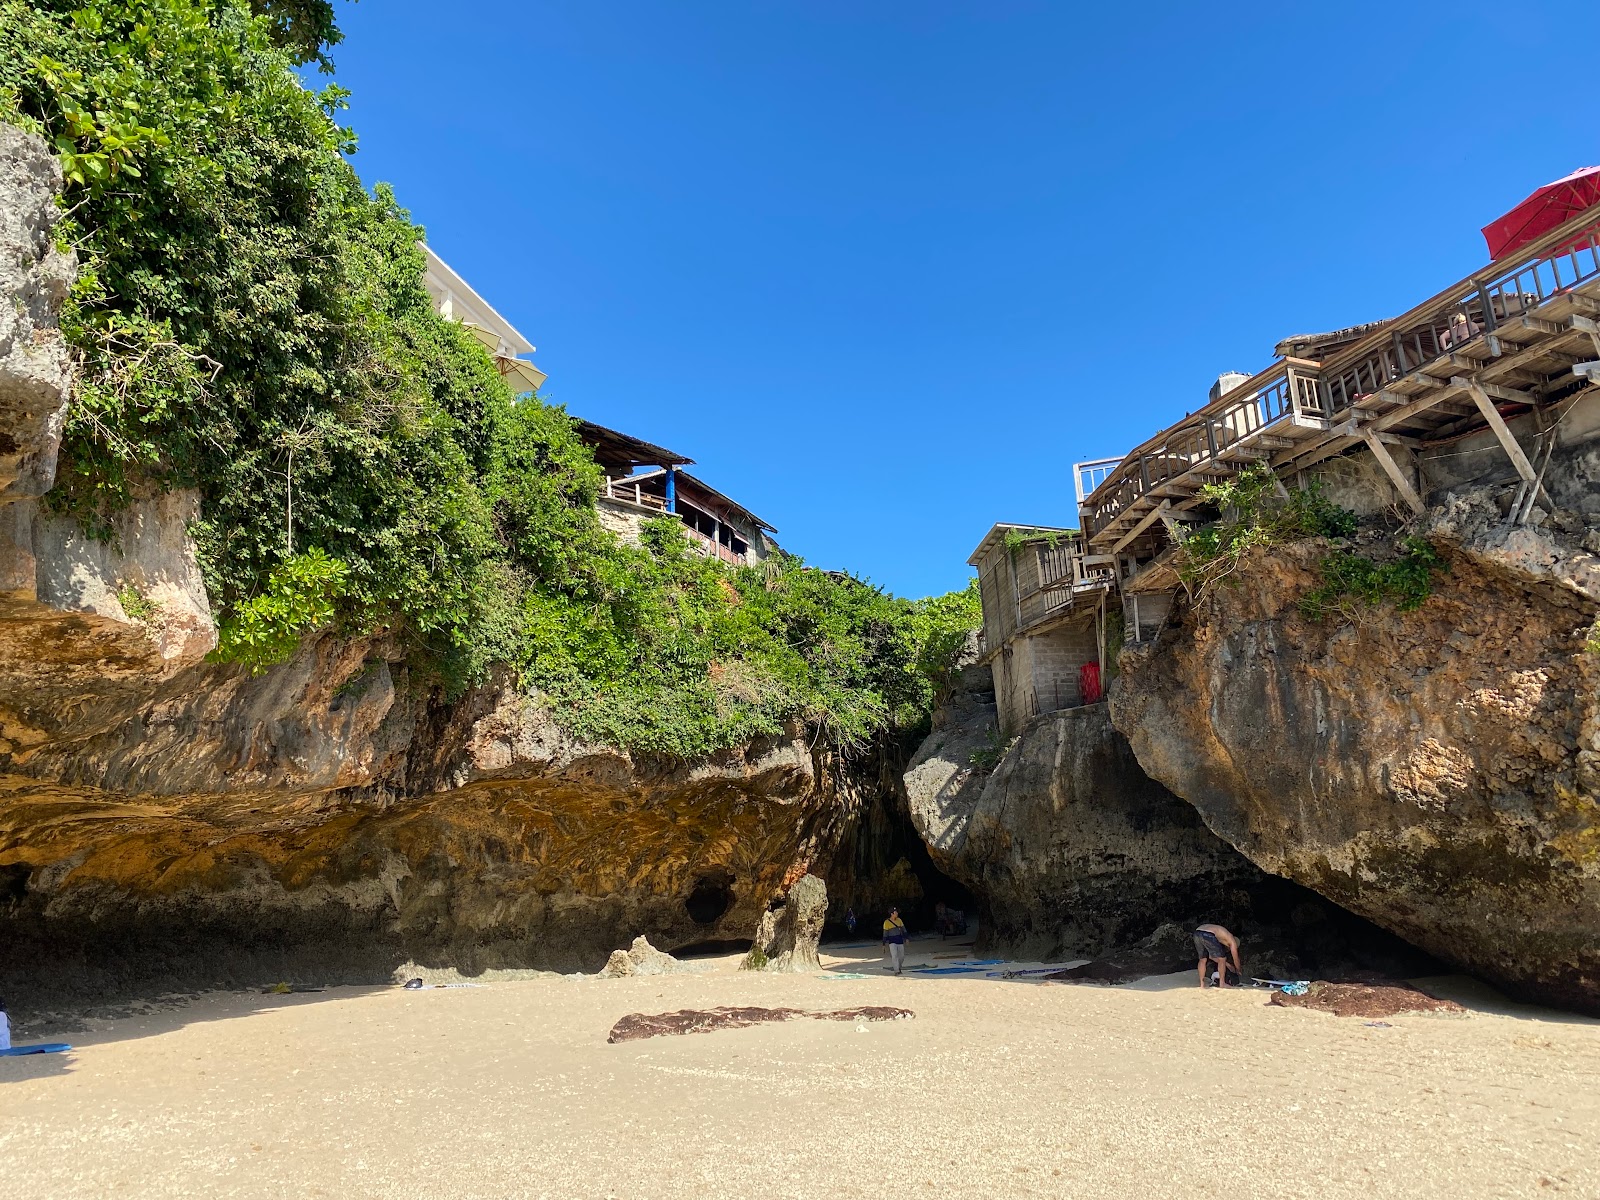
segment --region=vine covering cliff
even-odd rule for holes
[[[237,0],[0,0],[0,192],[5,198],[6,319],[0,330],[0,916],[10,955],[0,983],[23,1009],[45,996],[293,977],[374,978],[408,958],[458,967],[593,965],[641,932],[663,946],[749,935],[765,905],[837,846],[860,798],[847,760],[923,721],[976,608],[971,594],[914,603],[786,556],[741,570],[696,555],[670,518],[653,523],[635,547],[601,529],[593,506],[601,474],[564,413],[533,395],[511,396],[480,345],[433,309],[422,284],[421,233],[386,191],[366,192],[350,166],[338,88],[310,93],[290,68],[319,58],[333,37],[324,6]]]

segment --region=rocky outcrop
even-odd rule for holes
[[[763,913],[752,941],[752,949],[743,964],[744,969],[783,973],[809,972],[820,969],[818,946],[828,908],[827,892],[823,879],[807,873],[794,883],[783,902]]]
[[[204,665],[166,674],[153,651],[138,657],[143,631],[95,617],[0,616],[0,706],[0,934],[14,950],[0,965],[0,985],[9,997],[104,995],[157,984],[172,987],[282,980],[381,980],[408,959],[427,967],[598,969],[611,949],[643,933],[662,948],[746,936],[773,898],[833,842],[839,817],[827,760],[812,755],[800,730],[691,766],[650,762],[566,739],[537,698],[489,686],[452,705],[410,675],[394,648],[380,641],[316,640],[285,665],[254,678],[240,668]]]
[[[1507,523],[1512,487],[1461,490],[1431,512],[1420,529],[1449,559],[1422,608],[1405,614],[1388,607],[1351,609],[1348,619],[1310,620],[1296,603],[1316,582],[1325,547],[1310,542],[1252,556],[1233,581],[1180,612],[1153,646],[1124,650],[1111,713],[1147,772],[1193,805],[1210,828],[1268,871],[1298,881],[1415,944],[1522,997],[1600,1013],[1600,661],[1591,632],[1600,609],[1600,560],[1583,511],[1535,509],[1533,527]],[[1557,495],[1588,496],[1572,457],[1557,459],[1551,475]]]
[[[0,304],[0,507],[17,500],[42,496],[54,483],[55,463],[71,390],[72,360],[58,330],[57,316],[75,275],[74,256],[56,247],[54,228],[61,215],[55,201],[63,183],[59,164],[43,140],[0,122],[0,296],[6,300]],[[0,590],[7,589],[7,581],[0,579]]]
[[[984,945],[1043,960],[1067,954],[1093,957],[1143,938],[1163,922],[1242,918],[1261,873],[1205,827],[1195,810],[1144,774],[1123,737],[1112,729],[1104,704],[1035,717],[1009,744],[996,744],[994,705],[957,699],[963,709],[955,723],[942,723],[915,755],[905,778],[913,820],[939,866],[974,891],[982,902]]]
[[[643,934],[636,938],[628,950],[614,950],[601,970],[600,975],[610,978],[619,978],[687,973],[693,973],[696,969],[655,948]]]

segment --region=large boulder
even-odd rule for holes
[[[1144,774],[1123,737],[1111,727],[1105,704],[1037,716],[1006,744],[998,741],[993,705],[963,701],[964,720],[940,723],[914,756],[905,777],[911,815],[938,866],[976,893],[982,903],[984,946],[1042,960],[1068,954],[1094,957],[1139,940],[1165,921],[1243,920],[1261,873],[1205,827],[1194,809]]]
[[[1600,611],[1600,558],[1585,548],[1600,517],[1575,506],[1600,503],[1595,487],[1573,478],[1584,460],[1558,456],[1551,477],[1557,496],[1573,496],[1574,509],[1534,510],[1535,526],[1508,523],[1513,486],[1461,490],[1432,512],[1420,529],[1449,559],[1419,610],[1357,606],[1344,618],[1309,620],[1297,603],[1318,582],[1327,546],[1310,542],[1253,554],[1231,580],[1180,611],[1153,648],[1123,650],[1111,711],[1145,771],[1193,805],[1211,829],[1266,870],[1294,879],[1445,960],[1531,999],[1600,1013],[1600,659],[1593,630]]]
[[[752,941],[752,950],[743,965],[743,969],[795,973],[820,970],[818,946],[828,906],[826,885],[817,875],[805,874],[793,884],[783,902],[763,913]]]

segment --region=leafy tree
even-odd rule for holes
[[[83,384],[67,425],[53,504],[105,537],[118,509],[152,488],[196,487],[202,500],[195,538],[221,633],[219,656],[265,670],[319,629],[354,635],[385,629],[407,646],[419,673],[455,693],[502,667],[539,692],[578,735],[686,760],[802,722],[847,749],[924,718],[976,599],[914,604],[788,558],[737,571],[695,554],[675,520],[656,521],[634,547],[602,529],[594,506],[602,475],[565,413],[533,396],[514,401],[484,349],[460,327],[436,315],[423,284],[422,233],[385,187],[368,193],[346,160],[354,139],[339,123],[342,90],[307,91],[294,70],[339,41],[328,3],[312,0],[0,0],[0,116],[35,129],[53,143],[67,179],[65,229],[84,265],[61,326],[83,362]]]

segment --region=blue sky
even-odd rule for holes
[[[1479,228],[1541,184],[1600,158],[1591,80],[1600,8],[1586,4],[1085,5],[1001,0],[716,0],[494,0],[451,6],[417,0],[365,0],[342,8],[337,80],[351,90],[362,178],[393,183],[437,250],[537,345],[549,400],[697,459],[699,474],[779,528],[781,544],[819,566],[848,569],[910,597],[962,586],[967,555],[994,521],[1075,524],[1070,463],[1119,452],[1200,404],[1219,371],[1262,369],[1280,337],[1394,315],[1485,262]]]

